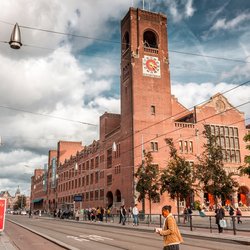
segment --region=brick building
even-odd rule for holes
[[[142,150],[151,151],[154,161],[160,168],[165,168],[169,153],[164,138],[173,138],[175,144],[180,153],[190,162],[195,162],[202,151],[202,147],[205,141],[202,135],[204,124],[210,125],[214,134],[220,135],[219,142],[223,149],[225,167],[228,172],[235,172],[240,184],[238,192],[232,194],[232,203],[236,205],[239,201],[250,206],[250,180],[244,176],[240,178],[237,174],[237,168],[242,164],[246,150],[243,138],[247,131],[244,119],[244,114],[233,107],[223,95],[217,94],[204,104],[195,106],[193,110],[187,110],[171,93],[168,48],[167,19],[164,15],[139,9],[130,8],[128,12],[121,22],[121,80],[120,84],[121,94],[121,114],[104,113],[100,118],[100,125],[99,140],[74,152],[69,150],[65,156],[61,158],[58,154],[61,150],[59,144],[57,151],[57,177],[56,186],[52,191],[48,180],[47,198],[58,208],[67,203],[74,203],[74,196],[81,196],[83,200],[75,203],[75,207],[111,206],[119,208],[122,203],[129,207],[134,205],[136,198],[134,173],[143,160]],[[159,213],[163,204],[170,203],[175,206],[175,202],[170,199],[168,195],[164,193],[160,202],[152,204],[152,213]],[[211,195],[202,193],[196,197],[190,195],[190,203],[197,199],[203,202],[209,201],[213,203]],[[52,176],[52,169],[49,157],[48,179]],[[149,207],[146,200],[145,207],[147,212]]]

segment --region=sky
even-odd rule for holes
[[[143,0],[39,0],[0,0],[0,7],[0,116],[0,191],[8,190],[13,196],[19,184],[22,193],[28,195],[30,191],[30,179],[35,168],[42,168],[48,160],[48,151],[56,148],[58,140],[82,141],[86,146],[99,138],[99,116],[105,112],[120,113],[120,21],[131,6],[143,8]],[[168,20],[169,57],[172,92],[185,107],[190,108],[208,99],[214,94],[236,88],[224,95],[231,104],[236,106],[249,102],[250,84],[245,82],[250,81],[250,1],[240,0],[144,0],[144,9],[165,14]],[[14,23],[19,23],[23,45],[20,50],[12,50],[8,44]],[[245,118],[250,119],[250,103],[240,106],[239,110],[245,112]],[[250,120],[246,120],[247,125]]]

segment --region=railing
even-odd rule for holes
[[[194,128],[194,124],[192,123],[179,122],[175,122],[175,127],[186,128]]]
[[[206,229],[210,231],[211,234],[214,231],[218,231],[218,227],[215,221],[215,216],[210,215],[202,217],[199,215],[190,215],[186,217],[183,215],[179,215],[179,221],[178,219],[178,215],[175,214],[174,216],[176,220],[179,227],[190,229],[191,232],[197,229]],[[223,230],[232,231],[235,236],[238,231],[243,231],[250,232],[250,216],[224,216],[227,223],[227,227]],[[164,218],[161,214],[139,214],[139,224],[150,227],[163,227]],[[113,214],[108,216],[104,215],[103,222],[110,223],[119,223],[120,218],[119,214]],[[240,229],[237,225],[237,219],[239,218],[243,221],[243,225],[246,225],[246,229]],[[129,214],[126,217],[126,224],[133,224],[133,216]],[[91,220],[86,213],[85,215],[81,215],[80,220],[86,221]],[[184,224],[184,217],[186,221]],[[96,217],[94,220],[98,220]]]
[[[155,54],[158,54],[158,49],[154,48],[146,47],[144,47],[144,51],[147,52]]]

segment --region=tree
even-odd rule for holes
[[[26,206],[26,197],[25,195],[22,195],[18,196],[18,198],[14,205],[14,209],[16,210],[25,208]]]
[[[181,198],[187,199],[193,191],[193,179],[192,170],[190,164],[184,158],[179,156],[171,138],[165,140],[170,150],[170,159],[168,163],[166,168],[162,171],[160,179],[161,183],[161,194],[167,191],[172,199],[177,199],[177,204],[178,222],[180,222],[179,216],[180,212],[179,203]]]
[[[135,174],[135,176],[137,179],[136,191],[139,193],[138,202],[143,201],[143,203],[145,199],[149,199],[149,204],[150,222],[151,220],[151,205],[152,201],[159,201],[160,197],[159,190],[159,169],[158,165],[152,164],[153,160],[153,158],[150,152],[148,152],[144,151],[144,160],[140,166],[138,168]]]
[[[238,169],[240,169],[240,173],[243,174],[249,175],[248,176],[250,179],[250,155],[246,155],[244,159],[244,161],[245,165],[242,166]],[[244,141],[246,142],[250,142],[250,134],[248,134],[244,136]],[[250,149],[250,144],[249,143],[246,147],[249,151]]]
[[[239,185],[233,178],[234,173],[227,174],[224,168],[222,148],[218,145],[217,140],[217,136],[212,134],[210,126],[205,126],[203,133],[204,137],[207,139],[207,143],[204,144],[204,150],[200,158],[198,158],[199,162],[196,167],[196,176],[198,180],[200,189],[206,192],[212,194],[214,198],[217,207],[218,198],[230,199],[232,193]]]

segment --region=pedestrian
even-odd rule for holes
[[[220,222],[223,218],[224,220],[225,214],[225,212],[220,203],[219,205],[218,203],[217,208],[215,211],[216,215],[215,214],[216,222],[217,226],[218,224],[218,232],[221,233],[223,232],[223,227],[221,227]]]
[[[30,208],[29,213],[29,218],[33,217],[32,216],[32,212]]]
[[[138,217],[139,211],[137,207],[137,204],[135,204],[132,210],[133,218],[133,226],[138,226],[139,225],[138,221]]]
[[[163,250],[178,250],[180,249],[179,245],[183,242],[183,239],[181,235],[176,222],[172,214],[171,213],[171,206],[169,205],[167,205],[162,208],[162,214],[165,219],[163,224],[163,228],[157,228],[155,232],[162,236],[163,236],[164,247]]]
[[[183,212],[184,220],[183,218],[183,223],[186,224],[188,212],[187,209],[187,207],[185,207]]]
[[[122,223],[122,212],[123,206],[120,206],[119,215],[119,224]]]
[[[240,217],[242,216],[242,212],[241,211],[239,208],[237,208],[236,213],[237,218],[237,222],[238,224],[243,222],[241,220]]]
[[[187,221],[189,222],[190,221],[190,217],[191,217],[193,212],[192,211],[191,207],[189,205],[187,208]]]
[[[123,205],[121,211],[122,221],[122,225],[125,225],[126,219],[126,210],[125,205]]]

